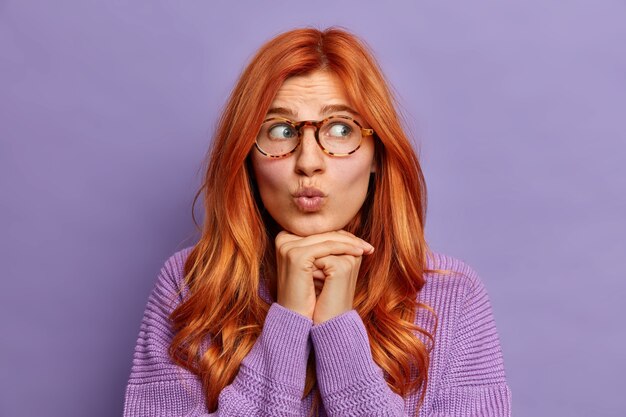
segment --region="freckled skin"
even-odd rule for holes
[[[279,225],[289,232],[301,236],[307,236],[340,229],[346,226],[361,208],[367,192],[370,173],[374,170],[374,140],[372,136],[364,137],[360,147],[354,154],[343,157],[333,157],[324,153],[315,140],[313,127],[306,127],[304,131],[301,144],[293,155],[280,159],[273,159],[265,157],[254,148],[251,155],[253,169],[262,201],[269,213]],[[320,113],[322,105],[343,104],[355,108],[354,104],[349,101],[338,78],[327,72],[317,71],[307,75],[292,77],[286,80],[279,90],[270,107],[285,107],[297,112],[297,120],[321,120],[329,115]],[[314,187],[324,192],[327,196],[321,209],[315,212],[303,212],[295,203],[293,195],[300,187]],[[364,119],[343,111],[335,113],[354,117],[365,127],[369,126]]]

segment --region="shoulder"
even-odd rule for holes
[[[161,274],[167,276],[176,282],[180,281],[184,275],[184,265],[186,260],[193,248],[193,246],[189,246],[175,252],[167,258],[163,265],[161,269]]]
[[[170,255],[163,264],[158,275],[151,297],[152,301],[157,302],[162,305],[166,306],[169,310],[173,309],[187,294],[187,288],[184,281],[185,274],[184,269],[185,262],[194,246],[190,246],[177,251]]]
[[[454,293],[460,296],[464,297],[476,292],[484,292],[485,288],[484,284],[476,270],[463,260],[446,254],[431,251],[427,253],[424,277],[425,284],[421,292],[436,292],[442,295],[449,293]]]
[[[450,255],[434,252],[428,252],[424,275],[425,284],[419,292],[416,300],[431,307],[437,316],[440,330],[449,335],[457,326],[462,318],[470,319],[479,317],[485,312],[491,314],[489,297],[485,285],[476,270],[465,261]],[[425,325],[432,325],[429,318],[421,317],[427,313],[421,312],[416,318],[416,322]]]

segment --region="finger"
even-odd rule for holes
[[[364,248],[365,253],[371,253],[374,251],[374,247],[367,241],[351,233],[346,231],[346,230],[341,229],[334,232],[338,234],[338,235],[345,236],[345,237],[358,240],[362,245]]]
[[[315,267],[327,273],[331,270],[342,270],[346,271],[348,270],[352,270],[360,267],[362,256],[340,256],[332,255],[316,259],[313,263]]]
[[[351,233],[343,229],[340,229],[335,232],[340,233],[345,235],[356,236]]]
[[[355,235],[343,229],[340,229],[335,232],[337,233],[348,237],[352,237],[358,239],[362,242],[363,242],[365,251],[366,254],[370,254],[374,252],[374,247],[370,243],[363,239],[358,237]]]
[[[294,251],[294,255],[305,256],[307,260],[313,263],[316,259],[331,255],[344,255],[361,256],[364,252],[363,248],[350,243],[347,243],[338,241],[328,240],[329,241],[324,241],[305,247],[298,247],[291,249]]]
[[[331,240],[348,243],[353,245],[362,247],[365,252],[370,253],[374,250],[373,246],[366,241],[351,234],[345,231],[334,231],[311,235],[298,239],[291,239],[290,242],[296,242],[294,246],[303,246],[310,245],[321,242]]]
[[[285,244],[291,242],[297,241],[302,239],[302,238],[296,235],[290,233],[284,230],[282,230],[282,231],[278,233],[275,239],[275,244],[277,248],[279,248]]]
[[[315,269],[312,274],[312,277],[315,279],[324,279],[325,277],[324,271],[319,269]]]

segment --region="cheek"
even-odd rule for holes
[[[365,158],[358,160],[350,161],[350,163],[342,165],[337,171],[336,180],[337,178],[337,184],[341,184],[345,192],[350,194],[353,196],[363,194],[367,191],[370,176],[372,169],[372,162],[371,158]]]
[[[270,194],[280,189],[284,184],[286,176],[285,174],[286,168],[283,160],[278,160],[274,161],[270,160],[264,160],[260,161],[256,158],[253,158],[252,163],[254,174],[259,191],[264,202],[270,197]]]
[[[337,173],[334,192],[335,196],[335,204],[336,214],[342,218],[347,216],[346,221],[353,217],[361,207],[365,200],[367,193],[371,172],[369,163],[365,165],[361,164],[357,167],[346,167],[346,169],[338,170]]]

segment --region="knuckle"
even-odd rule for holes
[[[277,250],[278,254],[282,257],[286,257],[287,256],[289,252],[289,249],[288,245],[284,244],[283,244],[279,246]]]
[[[322,241],[323,246],[324,245],[333,245],[337,244],[337,241],[329,239]]]
[[[284,250],[284,254],[283,256],[290,261],[295,259],[298,258],[299,252],[300,252],[297,247],[288,247]]]

